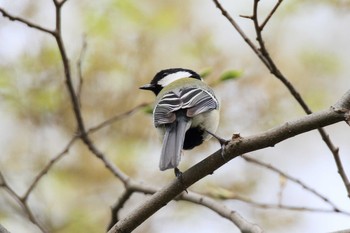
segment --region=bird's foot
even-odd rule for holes
[[[221,148],[221,157],[222,157],[224,161],[226,161],[225,156],[226,146],[230,141],[231,140],[227,140],[222,138],[207,130],[206,131],[207,133],[211,135],[215,138],[217,139],[220,144]]]
[[[183,174],[176,166],[174,169],[175,177],[176,175],[177,179],[179,179],[180,183],[184,186],[184,190],[185,190],[187,194],[188,192],[184,183],[183,178]]]

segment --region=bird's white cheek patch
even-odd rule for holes
[[[186,71],[178,71],[180,72],[173,73],[166,76],[159,81],[159,84],[163,87],[164,87],[173,82],[179,79],[188,77],[192,76],[190,75],[192,74]]]

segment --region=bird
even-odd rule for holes
[[[214,136],[219,124],[219,114],[220,104],[212,89],[204,82],[200,75],[190,69],[180,68],[170,68],[159,71],[154,77],[149,84],[141,86],[140,89],[152,91],[156,96],[153,112],[153,122],[163,138],[163,142],[159,164],[159,169],[162,171],[173,168],[176,176],[182,174],[178,168],[181,158],[182,150],[190,150]]]

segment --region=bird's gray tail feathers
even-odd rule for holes
[[[165,125],[165,131],[159,166],[160,170],[163,171],[167,169],[173,168],[177,167],[180,161],[181,157],[181,153],[183,146],[186,132],[191,124],[191,120],[187,117],[180,111],[176,116],[176,120],[172,123]]]

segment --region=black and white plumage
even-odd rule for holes
[[[150,90],[154,92],[157,96],[153,113],[154,126],[158,128],[163,136],[163,144],[159,166],[160,170],[164,170],[177,167],[180,161],[182,149],[189,150],[199,145],[212,136],[207,132],[213,133],[216,131],[219,120],[219,103],[212,89],[204,83],[199,75],[191,70],[179,68],[163,70],[157,73],[150,84],[141,87],[141,89]]]

